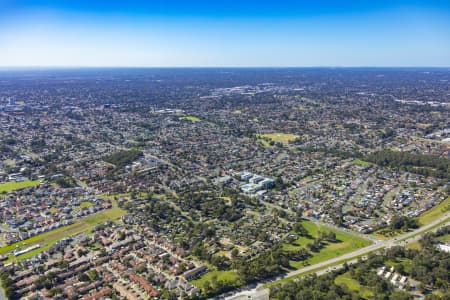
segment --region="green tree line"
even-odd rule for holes
[[[450,159],[445,158],[432,155],[428,155],[388,150],[381,150],[368,155],[363,159],[381,166],[387,166],[426,176],[432,176],[450,179]]]

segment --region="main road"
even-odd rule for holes
[[[227,293],[226,296],[231,296],[246,291],[250,292],[262,288],[263,284],[298,275],[313,272],[319,275],[331,270],[328,267],[335,269],[342,267],[343,262],[353,263],[356,262],[357,258],[364,256],[366,254],[376,251],[389,248],[396,245],[402,245],[419,240],[422,235],[428,232],[435,231],[440,227],[450,225],[450,211],[440,218],[435,220],[430,223],[410,232],[399,235],[389,240],[378,240],[373,244],[325,261],[301,268],[279,276],[265,280],[264,283],[261,283],[255,286],[241,288],[231,293]],[[222,295],[215,299],[224,299],[226,295]],[[438,225],[442,223],[439,227]]]
[[[438,224],[444,221],[450,217],[450,213],[448,213],[440,218],[436,220],[413,231],[402,234],[395,237],[389,240],[383,241],[379,240],[373,244],[342,255],[319,263],[312,265],[287,273],[284,277],[289,277],[317,269],[320,269],[328,265],[331,265],[340,261],[345,260],[349,260],[353,258],[362,256],[363,255],[374,251],[392,247],[392,246],[399,245],[406,242],[411,242],[420,239],[422,234],[427,232]],[[450,221],[448,221],[442,225],[450,225]],[[436,227],[436,229],[440,227]]]

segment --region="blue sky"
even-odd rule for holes
[[[222,1],[143,1],[27,0],[0,0],[0,66],[165,66],[169,67],[198,66],[450,66],[450,1],[404,1],[400,0],[354,1]]]

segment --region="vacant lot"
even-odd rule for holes
[[[29,180],[25,181],[17,182],[14,181],[3,183],[0,184],[0,193],[16,190],[22,189],[24,188],[38,185],[38,184],[42,182],[39,180]]]
[[[335,282],[338,285],[343,286],[343,285],[347,286],[350,290],[358,292],[358,293],[362,298],[367,299],[373,297],[373,292],[368,288],[364,286],[360,285],[360,283],[356,280],[352,278],[348,272],[345,273],[336,277]]]
[[[56,229],[30,238],[26,240],[22,241],[0,248],[0,254],[8,253],[16,249],[23,249],[33,245],[39,244],[40,248],[34,250],[19,256],[15,259],[20,260],[25,259],[33,256],[51,247],[58,241],[66,237],[76,235],[83,232],[88,232],[95,226],[105,222],[119,219],[125,212],[125,211],[119,208],[113,208],[84,218],[70,225],[62,227]],[[11,253],[9,260],[14,259]]]
[[[302,236],[292,243],[283,245],[285,250],[290,251],[298,250],[305,247],[314,241],[314,239],[318,237],[318,232],[334,232],[336,235],[336,242],[327,242],[325,246],[321,248],[319,252],[311,252],[312,256],[304,261],[291,261],[291,266],[297,269],[302,268],[302,267],[324,261],[372,244],[371,241],[358,237],[342,231],[337,230],[324,226],[315,224],[314,222],[308,221],[303,221],[302,223],[303,227],[307,230],[309,235],[308,237]]]

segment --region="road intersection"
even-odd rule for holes
[[[376,240],[373,244],[333,258],[328,260],[324,261],[295,270],[279,276],[268,279],[258,284],[241,288],[231,293],[227,293],[226,297],[223,295],[214,299],[226,299],[242,293],[246,293],[262,289],[267,284],[275,282],[279,280],[296,276],[303,274],[307,274],[316,273],[317,275],[321,275],[332,270],[335,270],[343,267],[344,263],[351,264],[356,263],[359,258],[364,259],[367,254],[395,246],[404,246],[409,243],[417,241],[426,233],[438,230],[440,227],[450,225],[450,211],[444,215],[430,223],[412,231],[396,236],[388,240]]]

